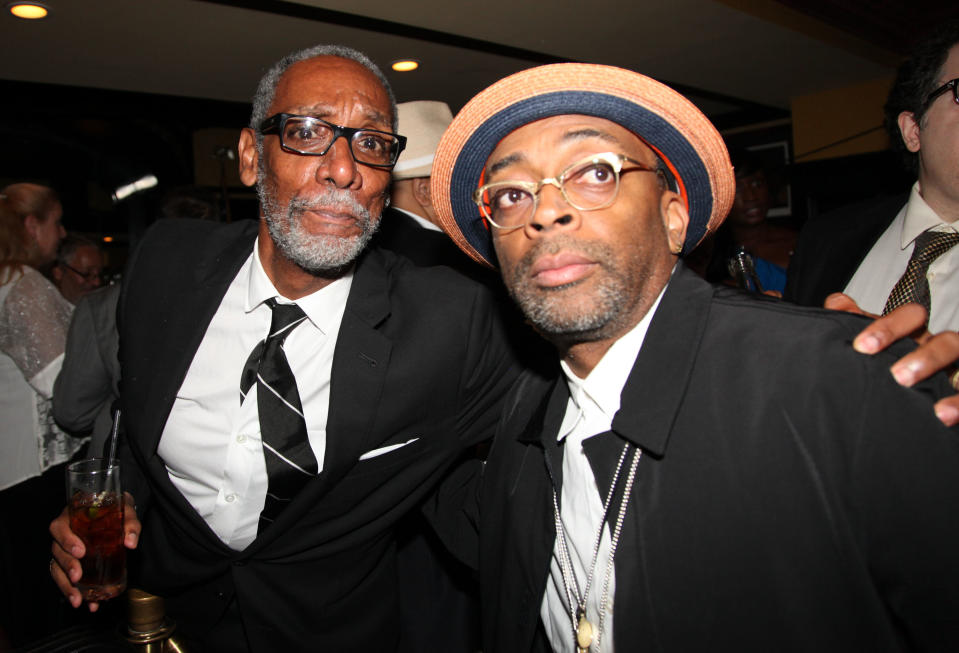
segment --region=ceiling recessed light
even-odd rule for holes
[[[111,236],[104,236],[102,239],[102,241],[106,243],[110,243],[114,241],[114,238]]]
[[[36,2],[12,2],[7,4],[9,11],[15,16],[19,18],[32,20],[45,18],[49,13],[49,7],[42,3]]]
[[[402,72],[406,72],[414,70],[420,66],[418,60],[408,59],[400,60],[392,62],[391,67],[394,71]]]

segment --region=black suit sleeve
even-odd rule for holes
[[[53,405],[54,417],[62,427],[77,435],[85,434],[92,430],[95,418],[105,401],[110,401],[112,397],[112,380],[109,371],[99,356],[96,329],[89,302],[80,300],[74,313],[67,336],[63,365],[54,385]]]
[[[958,650],[959,644],[959,556],[956,551],[959,546],[959,495],[955,474],[959,461],[959,431],[942,426],[930,408],[929,401],[954,392],[941,374],[918,387],[919,392],[904,392],[886,373],[874,377],[861,407],[852,408],[862,416],[852,475],[853,514],[859,515],[863,550],[867,552],[871,574],[883,592],[888,609],[894,614],[913,650],[932,651]]]

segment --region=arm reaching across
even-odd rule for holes
[[[830,309],[857,313],[875,318],[873,322],[857,336],[853,343],[854,348],[862,353],[871,354],[881,351],[900,338],[910,336],[920,344],[917,349],[897,361],[889,370],[901,385],[908,387],[940,371],[950,373],[951,384],[955,387],[959,378],[955,365],[959,358],[959,333],[948,331],[932,335],[925,329],[926,311],[920,305],[913,303],[904,305],[884,316],[874,316],[860,309],[853,299],[841,293],[835,293],[826,298],[824,306]],[[937,417],[949,427],[959,423],[959,393],[939,400],[934,407]]]

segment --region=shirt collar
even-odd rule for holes
[[[562,441],[574,428],[586,402],[591,402],[611,421],[620,408],[621,394],[638,356],[652,319],[665,292],[666,285],[643,318],[628,332],[619,338],[607,351],[596,366],[585,379],[578,377],[563,360],[560,364],[567,381],[571,400],[580,411],[568,411],[557,437],[557,441]]]
[[[913,186],[906,207],[900,239],[900,249],[905,249],[922,233],[929,230],[944,231],[957,231],[952,224],[944,222],[926,202],[921,194],[918,180]]]
[[[353,270],[321,289],[294,301],[284,297],[277,291],[264,270],[258,255],[258,246],[259,238],[257,237],[253,248],[251,264],[249,268],[247,295],[244,311],[248,313],[256,309],[268,299],[277,298],[282,303],[296,303],[304,312],[309,320],[325,335],[331,333],[339,323],[347,301],[353,278]]]

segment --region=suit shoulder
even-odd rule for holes
[[[852,340],[872,321],[868,317],[840,311],[798,305],[774,298],[749,294],[734,289],[716,287],[710,319],[710,329],[743,343],[748,347],[778,349],[783,352],[794,349],[800,352],[817,348],[844,357],[865,357],[852,348]],[[870,357],[887,366],[916,346],[912,340],[903,339],[885,351]]]
[[[156,221],[147,231],[143,238],[141,247],[164,247],[174,244],[178,247],[185,247],[189,248],[204,245],[211,239],[220,239],[224,241],[231,241],[237,238],[248,237],[257,233],[258,225],[257,221],[247,220],[238,221],[229,224],[195,219],[166,219]]]
[[[829,234],[851,229],[860,230],[864,228],[878,229],[883,228],[893,219],[908,200],[908,195],[893,195],[876,197],[826,212],[809,219],[804,225],[801,232],[804,240],[809,240],[810,236],[817,238],[825,238]]]
[[[367,255],[378,258],[389,271],[394,287],[401,289],[409,288],[414,291],[426,290],[437,299],[462,298],[474,294],[490,294],[486,285],[459,271],[444,265],[423,266],[417,264],[406,256],[384,248],[373,247]]]
[[[156,221],[148,230],[134,252],[127,269],[127,275],[143,270],[162,269],[167,275],[190,270],[197,262],[218,260],[224,252],[239,248],[245,250],[251,245],[257,234],[258,223],[254,221],[240,221],[228,224],[188,219],[168,219]],[[175,263],[188,263],[179,266]]]

